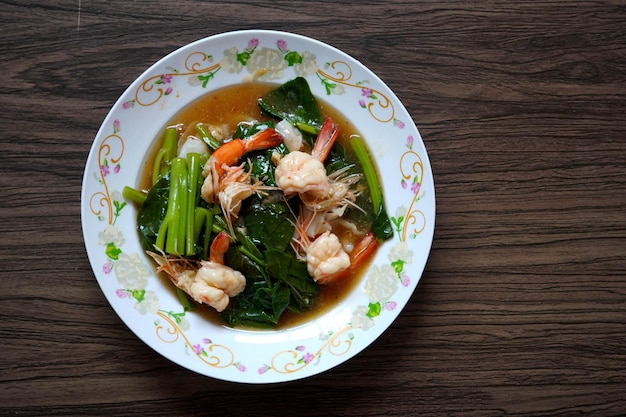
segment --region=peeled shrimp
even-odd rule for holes
[[[324,282],[326,277],[333,275],[348,268],[351,264],[349,255],[345,252],[341,243],[336,235],[328,231],[326,231],[315,239],[306,250],[306,255],[307,269],[309,273],[316,282]]]
[[[324,123],[317,138],[311,154],[299,151],[294,151],[289,153],[279,161],[275,173],[276,182],[281,189],[287,194],[294,193],[311,193],[316,197],[324,197],[329,191],[330,187],[329,180],[324,167],[323,163],[338,135],[338,127],[329,117]]]
[[[371,231],[367,233],[355,244],[351,242],[341,242],[338,236],[333,233],[329,220],[332,213],[322,213],[308,210],[301,202],[300,214],[295,224],[295,231],[291,245],[299,259],[306,262],[308,272],[317,283],[328,284],[346,277],[362,264],[377,247],[378,241]],[[331,219],[341,221],[340,217]],[[340,216],[339,212],[334,214]]]
[[[327,176],[326,170],[323,163],[338,135],[338,127],[329,117],[324,123],[317,138],[311,154],[299,151],[292,151],[279,160],[275,173],[277,185],[287,194],[298,193],[302,201],[312,210],[318,211],[333,210],[337,207],[350,205],[356,208],[355,202],[358,192],[352,191],[351,186],[357,183],[361,178],[361,174],[346,174],[351,167],[346,167]]]
[[[275,172],[276,183],[286,194],[301,193],[313,193],[320,196],[327,194],[330,186],[324,166],[322,162],[314,158],[310,154],[299,151],[295,151],[289,153],[280,160]]]
[[[148,252],[160,266],[158,271],[165,271],[173,283],[199,303],[207,304],[221,312],[228,306],[230,299],[243,291],[246,285],[246,279],[241,273],[223,264],[223,254],[228,249],[229,243],[228,235],[224,232],[220,232],[215,238],[211,246],[209,260],[200,262],[200,268],[196,269],[188,262],[182,265],[176,263],[177,259],[169,259],[164,256],[152,252]]]
[[[336,272],[330,272],[317,277],[316,281],[321,284],[328,284],[345,278],[356,270],[373,252],[378,247],[378,241],[374,236],[372,232],[368,232],[354,247],[353,250],[349,252],[349,266],[343,269],[337,268]]]
[[[221,264],[205,261],[203,261],[200,268],[196,271],[187,270],[178,275],[173,281],[176,286],[184,291],[188,294],[197,302],[209,305],[219,312],[223,311],[228,305],[231,297],[238,295],[245,287],[246,281],[244,276],[240,272]]]
[[[317,211],[326,211],[328,210],[335,211],[340,208],[345,209],[348,205],[363,211],[356,203],[356,197],[360,194],[359,191],[354,191],[351,187],[361,179],[362,174],[354,174],[344,175],[351,165],[328,176],[328,182],[329,186],[327,192],[320,196],[313,193],[304,193],[300,194],[300,198],[309,209]]]

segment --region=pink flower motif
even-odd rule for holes
[[[134,107],[134,100],[131,100],[127,101],[122,104],[122,108],[124,109],[128,109]]]
[[[279,50],[284,53],[285,52],[287,52],[287,45],[286,41],[282,40],[278,40],[276,44]]]
[[[393,125],[401,129],[405,127],[405,123],[399,120],[394,118]]]
[[[264,374],[265,373],[272,368],[270,366],[266,364],[259,368],[257,372],[260,374]]]
[[[314,355],[309,352],[308,352],[302,357],[302,361],[308,364],[309,363],[314,359]]]
[[[392,311],[396,309],[397,308],[397,304],[395,301],[391,301],[384,304],[384,308],[389,311]]]
[[[306,346],[300,345],[295,348],[298,351],[303,351],[307,348],[304,347]]]
[[[119,173],[119,172],[121,168],[120,164],[118,164],[114,167],[113,171],[115,174]]]
[[[418,193],[420,189],[420,185],[419,182],[415,181],[411,184],[411,192],[414,192],[412,193],[416,194]]]
[[[202,346],[199,344],[195,344],[197,345],[193,345],[192,348],[195,354],[198,355],[202,354],[203,350]]]
[[[256,38],[252,38],[248,43],[248,50],[253,50],[258,46],[259,42],[260,41]]]
[[[162,75],[161,76],[161,81],[163,84],[167,84],[171,82],[172,80],[172,75],[168,74],[164,74]]]
[[[173,92],[173,88],[172,87],[168,87],[165,91],[164,94],[167,95],[171,94]]]
[[[115,119],[113,123],[113,127],[114,133],[116,133],[120,131],[120,123],[119,119]]]
[[[373,90],[369,88],[362,88],[362,96],[369,98],[372,97],[373,93]]]
[[[359,105],[361,108],[365,108],[366,106],[366,102],[362,99],[360,100],[359,101]]]
[[[118,289],[117,291],[116,289],[116,295],[120,298],[126,298],[130,297],[130,295],[127,291],[122,289]]]
[[[202,339],[202,342],[205,344],[210,344],[212,343],[211,339],[207,338]]]
[[[113,266],[111,262],[106,262],[103,266],[102,268],[104,273],[106,274],[110,274]]]
[[[242,364],[239,362],[237,362],[233,364],[240,372],[244,372],[246,371],[246,367]]]
[[[407,138],[407,142],[406,144],[409,149],[413,149],[412,148],[414,141],[414,137],[411,135],[410,134]]]
[[[404,287],[408,287],[410,284],[410,277],[408,275],[404,274],[401,276],[402,280],[402,284]]]
[[[107,176],[110,172],[108,165],[101,165],[100,167],[100,171],[102,175],[103,176]]]
[[[407,186],[407,182],[403,179],[401,181],[401,187],[404,189],[406,189],[408,185]]]

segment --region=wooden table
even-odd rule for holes
[[[0,256],[2,274],[0,304],[0,415],[211,415],[500,416],[620,416],[626,414],[626,10],[624,1],[359,1],[160,1],[12,1],[0,2],[2,58],[0,181],[2,190]],[[124,89],[153,62],[188,42],[220,32],[253,28],[292,31],[327,42],[362,61],[393,89],[413,116],[429,152],[437,189],[437,222],[432,251],[420,284],[405,310],[383,336],[361,354],[329,372],[308,379],[275,385],[240,385],[204,377],[178,367],[151,350],[129,331],[109,306],[92,273],[83,244],[80,220],[81,179],[87,154],[103,118]]]

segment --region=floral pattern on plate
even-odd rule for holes
[[[187,82],[191,85],[205,88],[209,87],[209,83],[222,70],[232,74],[239,74],[245,71],[254,79],[260,81],[271,81],[284,79],[288,70],[293,70],[292,77],[299,76],[306,77],[316,75],[327,95],[344,94],[347,87],[360,90],[360,97],[355,104],[368,111],[371,117],[383,123],[392,122],[394,126],[403,129],[406,123],[396,118],[393,101],[383,92],[371,86],[370,80],[353,80],[353,71],[350,63],[343,61],[324,62],[323,69],[318,66],[316,55],[307,50],[298,51],[289,49],[287,41],[283,38],[279,39],[271,47],[261,46],[259,38],[250,38],[242,50],[234,46],[223,51],[223,58],[216,63],[214,55],[198,51],[192,52],[186,57],[182,71],[170,66],[164,67],[164,72],[148,78],[136,89],[134,98],[123,103],[123,109],[135,108],[135,104],[142,106],[151,106],[175,92],[174,78],[187,77]]]

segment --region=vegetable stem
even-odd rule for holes
[[[189,256],[194,254],[195,233],[195,214],[198,192],[198,177],[200,174],[201,165],[200,164],[200,154],[196,153],[189,153],[187,156],[187,166],[188,170],[187,181],[187,206],[185,228],[185,254]]]
[[[378,185],[376,171],[371,161],[363,139],[362,137],[355,135],[351,137],[350,143],[363,169],[364,175],[369,188],[372,201],[375,211],[378,211],[380,206],[382,203],[382,194]]]
[[[180,228],[186,224],[186,212],[187,195],[186,191],[187,179],[187,164],[185,159],[179,158],[174,158],[171,163],[170,186],[167,210],[163,221],[159,229],[155,245],[158,248],[170,254],[182,255],[184,250],[184,237],[185,227]]]
[[[378,182],[376,170],[371,160],[364,141],[362,137],[355,135],[351,137],[350,144],[358,160],[362,167],[365,178],[369,189],[374,211],[374,218],[372,226],[372,231],[374,235],[379,241],[383,241],[393,236],[393,230],[388,216],[385,209],[380,188]]]
[[[122,191],[122,194],[125,199],[132,202],[140,204],[140,205],[143,204],[147,197],[147,194],[144,193],[138,190],[128,186],[125,186]]]
[[[221,144],[217,139],[215,139],[205,127],[202,123],[198,123],[197,125],[196,123],[196,129],[204,142],[209,146],[209,148],[213,151],[218,148]]]
[[[165,131],[163,144],[156,156],[154,162],[152,174],[152,184],[155,185],[159,178],[168,172],[171,161],[176,156],[178,144],[178,130],[174,127],[168,127]]]
[[[202,207],[195,207],[194,214],[194,241],[197,241],[205,225],[206,215],[210,215],[208,210]]]
[[[214,215],[219,212],[219,206],[216,204],[212,209],[196,208],[205,212],[205,232],[203,244],[203,259],[208,259],[209,255],[210,241],[211,234],[215,229]]]

